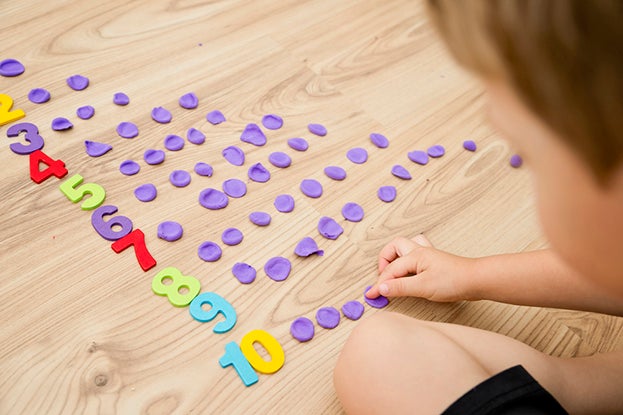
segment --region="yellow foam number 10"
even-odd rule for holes
[[[13,106],[13,99],[8,95],[4,94],[0,94],[0,126],[4,125],[25,117],[25,112],[20,109],[11,110]]]

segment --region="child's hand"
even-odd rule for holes
[[[379,276],[377,281],[365,295],[369,298],[375,298],[381,295],[393,297],[408,296],[421,297],[433,301],[448,302],[472,299],[468,289],[474,261],[473,259],[457,256],[435,249],[424,235],[418,235],[411,240],[404,238],[397,238],[382,249],[379,255]]]

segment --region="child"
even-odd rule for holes
[[[429,13],[456,59],[482,79],[488,96],[491,121],[521,153],[533,173],[539,215],[551,249],[474,259],[458,257],[435,249],[422,234],[410,239],[397,238],[382,249],[379,256],[379,277],[367,296],[416,296],[435,301],[488,300],[543,307],[556,307],[623,315],[623,23],[623,2],[616,0],[498,0],[429,0]],[[378,313],[363,322],[352,332],[339,358],[334,375],[337,394],[347,412],[358,414],[506,414],[623,413],[623,351],[569,359],[549,356],[511,338],[478,329],[414,319],[394,313]]]

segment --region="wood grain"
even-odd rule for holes
[[[59,193],[57,178],[35,185],[28,177],[28,158],[9,151],[6,126],[1,128],[0,162],[4,166],[0,202],[0,262],[3,269],[0,338],[0,414],[342,413],[332,387],[332,368],[346,338],[356,323],[347,320],[331,331],[318,328],[315,339],[303,345],[289,336],[289,325],[297,316],[313,317],[317,308],[362,298],[362,289],[375,279],[376,253],[392,237],[425,232],[438,247],[469,257],[546,247],[536,219],[528,169],[511,169],[507,163],[513,151],[485,121],[481,88],[450,60],[426,20],[422,3],[403,0],[211,1],[181,0],[82,2],[3,2],[2,58],[14,57],[26,64],[26,72],[17,78],[0,78],[0,92],[9,94],[46,139],[45,152],[64,161],[71,175],[78,173],[106,188],[107,200],[147,235],[147,245],[160,264],[144,274],[131,253],[115,254],[90,226],[90,216]],[[621,319],[596,314],[513,306],[489,302],[438,304],[416,299],[397,299],[388,308],[417,318],[458,323],[503,333],[556,356],[582,356],[623,347]],[[202,281],[202,290],[220,293],[234,305],[238,314],[237,327],[223,335],[212,333],[213,323],[201,324],[150,291],[151,278],[164,266],[174,266]],[[286,365],[275,375],[260,375],[259,383],[246,389],[231,368],[223,369],[217,364],[226,344],[259,327],[279,339],[286,353]],[[198,192],[232,177],[246,180],[246,167],[260,160],[273,174],[268,184],[248,183],[248,194],[221,211],[209,212],[196,203]],[[367,215],[361,223],[344,223],[345,234],[335,242],[316,237],[326,256],[299,260],[292,252],[297,241],[306,235],[317,236],[316,223],[322,215],[341,219],[340,208],[350,200],[362,205]],[[205,144],[169,153],[163,166],[146,166],[141,160],[145,148],[162,148],[166,134],[183,134],[193,126],[208,136]],[[196,256],[197,245],[206,240],[219,240],[222,230],[237,225],[246,237],[241,245],[227,248],[218,263],[205,263]],[[238,141],[244,125],[276,112],[286,120],[283,129],[268,132],[269,145],[256,148]],[[195,175],[187,189],[176,189],[168,183],[168,174],[175,169],[189,170],[199,161],[210,162],[216,171],[211,179]],[[265,260],[279,254],[293,261],[293,273],[284,283],[274,283],[261,271]],[[406,153],[435,144],[445,145],[448,155],[423,167],[409,162]],[[179,220],[186,232],[181,240],[171,244],[156,238],[157,225],[164,220]],[[231,275],[231,266],[240,260],[258,267],[257,281],[241,286]],[[234,143],[243,147],[248,158],[244,168],[231,167],[220,155],[221,149]],[[316,178],[325,188],[320,199],[305,198],[297,188],[303,178]],[[158,198],[147,205],[132,196],[135,187],[150,181],[159,188]],[[113,144],[114,150],[101,158],[89,158],[83,148],[86,139]],[[294,194],[297,206],[291,214],[278,214],[272,205],[276,194]],[[134,140],[119,139],[114,129],[121,120],[137,123],[141,134]],[[70,90],[63,80],[77,72],[89,77],[92,85],[81,93]],[[283,171],[266,162],[271,151],[287,151],[294,165]],[[267,229],[253,226],[246,217],[254,209],[273,213],[273,221]],[[166,125],[155,124],[148,114],[156,105],[171,109],[174,121]],[[347,162],[345,152],[355,146],[367,149],[371,158],[363,166]],[[389,205],[377,199],[375,190],[385,183],[397,186],[398,199]],[[43,86],[53,94],[50,103],[37,105],[26,100],[29,90]],[[123,177],[117,167],[124,159],[140,160],[143,169],[137,176]],[[349,176],[342,183],[329,180],[321,170],[330,164],[344,166]],[[178,97],[193,90],[201,100],[197,110],[185,110],[177,105]],[[288,149],[286,139],[300,136],[307,138],[311,148],[303,154]],[[51,130],[51,120],[59,115],[71,119],[75,128],[61,133]],[[376,149],[367,138],[372,131],[385,134],[392,142],[388,149]],[[310,135],[305,127],[311,122],[325,123],[330,132],[324,139]],[[413,181],[400,181],[388,171],[399,162],[412,172]],[[205,113],[219,108],[229,121],[216,127],[206,122]],[[74,109],[87,104],[97,108],[93,120],[78,120]],[[127,108],[112,105],[112,95],[121,90],[132,99]],[[475,154],[461,149],[463,139],[475,139],[480,147]],[[364,319],[377,312],[367,307]]]

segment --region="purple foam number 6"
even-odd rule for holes
[[[117,206],[109,205],[105,205],[94,210],[91,216],[91,224],[98,234],[103,238],[110,241],[115,241],[129,234],[133,229],[133,223],[127,216],[116,216],[107,221],[104,221],[103,217],[116,213],[118,210]],[[115,225],[116,226],[121,228],[118,230],[114,230]]]
[[[10,148],[15,154],[26,155],[32,153],[37,150],[40,150],[44,145],[44,139],[39,135],[39,131],[37,126],[31,123],[21,123],[11,126],[7,131],[7,137],[18,137],[22,132],[26,132],[24,139],[31,144],[25,145],[21,143],[14,143],[10,144]]]

